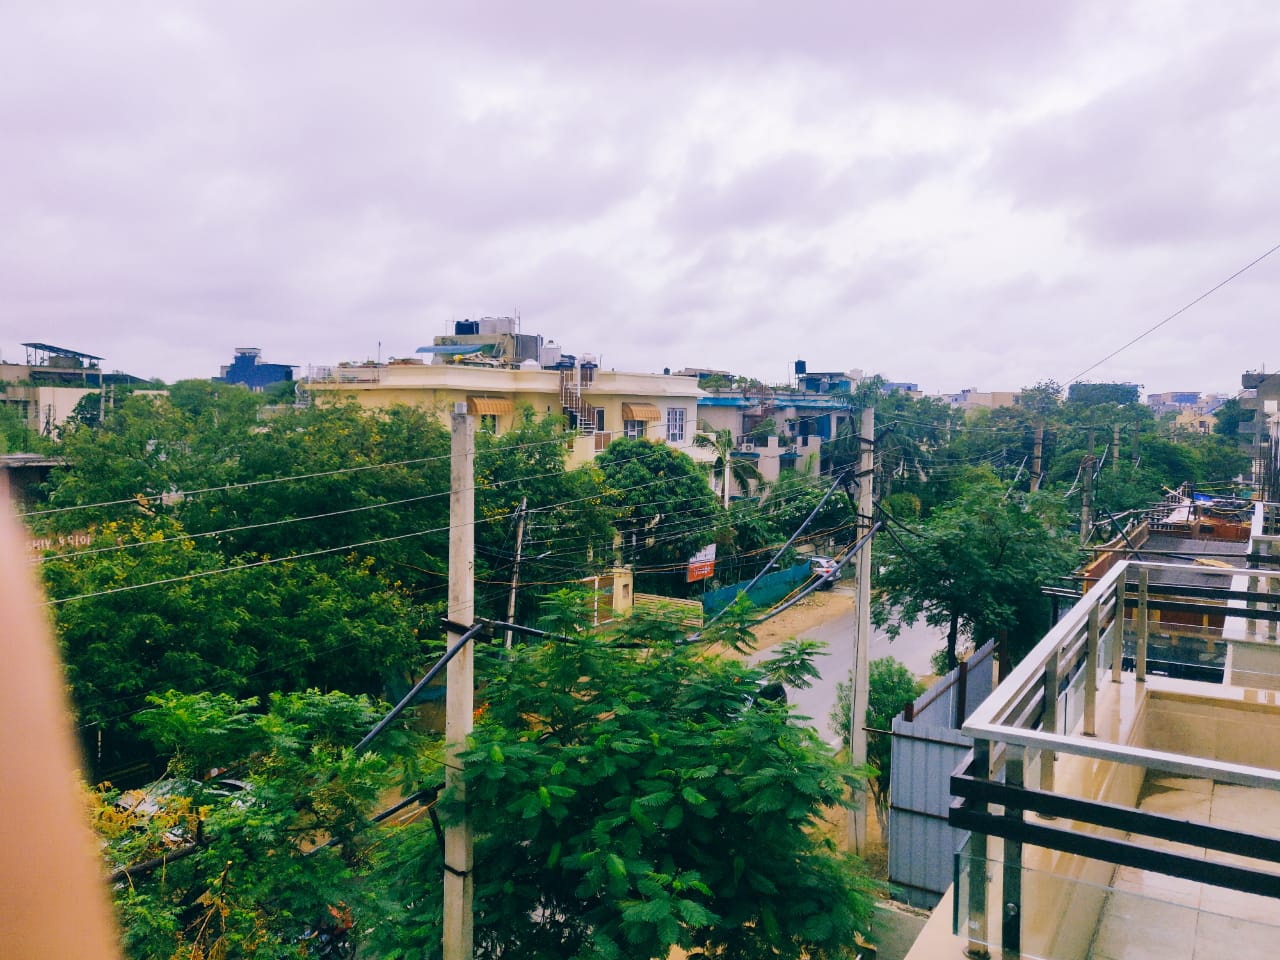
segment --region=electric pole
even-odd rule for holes
[[[1094,440],[1094,429],[1091,425],[1088,432],[1087,449],[1081,465],[1081,470],[1083,475],[1082,506],[1080,522],[1080,541],[1083,546],[1088,542],[1091,532],[1092,517],[1091,512],[1094,460],[1093,452]]]
[[[1036,423],[1033,442],[1032,469],[1030,483],[1030,490],[1035,492],[1039,489],[1041,481],[1042,460],[1044,429],[1044,424],[1042,420]]]
[[[507,612],[507,620],[509,624],[514,622],[522,549],[522,545],[527,505],[527,499],[523,496],[517,512],[517,520],[516,541],[512,579],[510,589]],[[513,632],[509,627],[506,632],[505,645],[506,649],[511,649],[513,644]]]
[[[869,540],[862,545],[857,558],[856,574],[857,582],[856,625],[850,705],[850,748],[852,765],[857,769],[865,767],[867,758],[866,713],[869,696],[869,648],[871,640],[870,604],[871,544]],[[874,453],[874,407],[868,406],[862,410],[858,481],[859,488],[857,527],[859,541],[866,536],[872,525]],[[856,807],[849,812],[849,845],[851,850],[862,857],[866,852],[867,803],[870,794],[863,788],[855,797]]]
[[[1112,446],[1113,460],[1113,472],[1118,473],[1120,469],[1120,454],[1121,428],[1118,422],[1113,425],[1113,442]]]
[[[474,694],[474,642],[459,651],[446,667],[446,784],[464,804],[461,819],[446,826],[444,847],[443,960],[470,960],[473,956],[473,847],[471,827],[465,806],[465,787],[461,757],[473,724]],[[454,646],[474,620],[474,422],[463,403],[456,403],[451,418],[451,477],[448,603],[448,646]]]

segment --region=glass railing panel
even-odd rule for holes
[[[1127,868],[1116,868],[1110,885],[1023,867],[1011,875],[1000,860],[973,855],[985,838],[976,837],[956,855],[953,932],[977,950],[1000,957],[1002,950],[1001,922],[1009,900],[1003,890],[1007,878],[1020,885],[1019,956],[1036,960],[1129,960],[1134,957],[1173,960],[1269,960],[1276,956],[1280,937],[1280,901]],[[1089,864],[1105,873],[1112,867],[1093,860]],[[985,896],[975,892],[977,885],[986,885]]]

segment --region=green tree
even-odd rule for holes
[[[536,418],[531,407],[521,406],[512,429],[498,437],[485,433],[477,434],[477,511],[481,522],[476,528],[477,577],[489,584],[477,592],[478,613],[505,618],[520,518],[516,515],[522,501],[526,502],[520,580],[531,586],[518,592],[517,620],[530,624],[548,584],[572,582],[602,572],[612,560],[614,506],[609,505],[603,473],[594,463],[566,470],[570,436],[565,433],[563,417]]]
[[[913,531],[891,524],[875,542],[879,574],[872,618],[894,638],[902,627],[922,618],[932,626],[947,626],[948,668],[956,666],[956,644],[962,635],[981,642],[1007,629],[1015,660],[1038,639],[1047,625],[1048,605],[1039,589],[1071,571],[1079,557],[1060,500],[1047,495],[1014,497],[988,474],[976,473],[957,499],[937,509]]]
[[[646,650],[623,649],[586,633],[573,597],[559,596],[549,621],[569,630],[572,641],[523,647],[490,671],[482,717],[467,755],[467,794],[476,834],[477,956],[666,958],[674,945],[715,957],[837,957],[869,919],[869,886],[855,862],[838,852],[821,828],[822,810],[845,803],[847,779],[812,729],[798,723],[786,709],[751,697],[765,671],[702,654],[689,645],[661,642]],[[405,877],[406,888],[420,891],[438,875],[430,864],[423,875]]]
[[[105,551],[85,556],[45,559],[42,569],[54,606],[55,621],[81,731],[98,775],[142,757],[130,732],[131,718],[152,692],[169,689],[190,693],[210,689],[241,697],[312,688],[378,694],[420,665],[425,654],[420,634],[436,632],[425,611],[411,604],[404,591],[375,573],[371,560],[352,555],[290,560],[256,567],[222,557],[186,537],[177,522],[163,518],[102,526],[92,548]],[[119,589],[154,583],[142,589]]]
[[[893,720],[927,689],[901,662],[892,657],[882,657],[869,663],[868,702],[865,717],[867,732],[867,760],[872,772],[869,783],[882,834],[887,835],[891,780],[892,737],[883,731],[889,731]],[[828,718],[831,729],[840,731],[845,748],[849,748],[849,721],[851,709],[852,679],[851,673],[848,680],[837,683],[837,697]]]
[[[708,469],[717,479],[721,487],[723,505],[727,510],[730,502],[731,478],[745,496],[750,496],[752,483],[758,486],[763,480],[755,464],[748,458],[737,454],[735,439],[730,429],[713,430],[705,421],[699,424],[699,432],[693,438],[694,446],[714,453],[715,459],[708,465]]]
[[[677,596],[687,591],[684,564],[694,553],[714,541],[721,508],[702,471],[687,455],[665,444],[641,439],[619,438],[595,459],[606,488],[606,501],[617,509],[615,525],[619,535],[622,561],[637,564],[637,582],[649,584],[654,592]]]
[[[411,738],[399,729],[389,732],[382,752],[354,753],[350,748],[378,717],[380,711],[368,701],[339,694],[306,693],[272,696],[263,711],[257,701],[203,693],[154,696],[151,708],[137,718],[146,738],[173,757],[163,789],[121,794],[110,789],[98,796],[95,823],[109,869],[132,869],[111,888],[129,957],[192,960],[214,957],[295,958],[306,954],[304,936],[335,909],[349,911],[368,928],[382,915],[367,849],[379,839],[369,828],[382,797],[393,791],[399,776],[412,768]],[[201,779],[212,768],[229,768],[247,789],[230,794]]]
[[[1214,433],[1223,436],[1231,438],[1238,438],[1240,424],[1253,422],[1255,411],[1243,409],[1238,398],[1232,397],[1220,406],[1214,414],[1215,420]]]
[[[1084,381],[1072,383],[1068,389],[1068,402],[1091,406],[1102,404],[1115,404],[1120,405],[1137,404],[1139,400],[1139,385],[1128,383],[1097,383]]]

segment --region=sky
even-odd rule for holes
[[[411,355],[460,319],[519,314],[523,328],[622,371],[706,366],[783,383],[799,358],[812,370],[865,370],[936,392],[1015,389],[1048,378],[1065,383],[1280,242],[1280,5],[1270,0],[804,2],[693,0],[336,3],[317,0],[74,3],[40,0],[0,12],[0,358],[21,361],[23,341],[42,341],[102,356],[107,368],[166,380],[214,376],[238,346],[261,347],[264,361],[306,365]],[[1148,390],[1238,391],[1243,370],[1280,368],[1280,252],[1087,375],[1087,380],[1140,382]]]

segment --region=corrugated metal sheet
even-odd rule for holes
[[[893,720],[892,767],[893,773],[890,818],[889,873],[891,883],[901,888],[900,896],[908,902],[921,907],[933,907],[952,881],[953,854],[968,835],[945,822],[951,799],[949,777],[972,743],[957,731],[906,721],[900,717]]]
[[[959,688],[958,671],[967,668],[965,713],[966,718],[995,688],[994,644],[988,643],[917,700],[912,722],[899,716],[892,721],[892,775],[889,844],[889,876],[899,898],[916,906],[932,908],[953,881],[954,854],[969,835],[948,825],[947,814],[951,802],[950,776],[973,744],[953,726]]]

